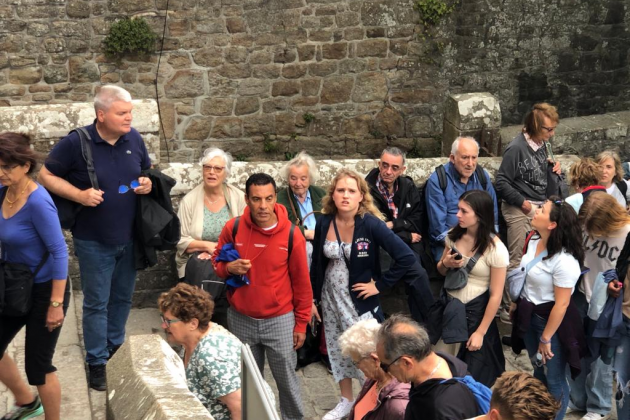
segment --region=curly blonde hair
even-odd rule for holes
[[[357,215],[362,217],[366,214],[370,214],[382,220],[385,219],[384,215],[378,210],[374,204],[373,199],[369,191],[368,185],[364,178],[354,171],[344,168],[340,169],[328,188],[326,196],[322,200],[322,213],[333,215],[337,213],[337,209],[332,197],[337,184],[341,179],[350,178],[355,180],[360,191],[363,196],[363,200],[359,204]]]
[[[578,217],[580,223],[587,234],[592,237],[597,236],[601,236],[606,237],[622,228],[630,223],[630,217],[623,206],[611,195],[602,191],[603,192],[592,192],[586,199],[580,209]]]
[[[601,177],[601,168],[593,159],[586,157],[575,163],[571,167],[569,173],[571,184],[575,189],[584,188],[598,184]]]

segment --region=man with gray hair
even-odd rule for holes
[[[468,419],[479,415],[477,400],[468,386],[453,378],[461,378],[467,375],[467,367],[464,362],[450,355],[432,351],[429,336],[426,330],[414,321],[403,315],[395,314],[382,324],[378,337],[377,352],[382,369],[393,376],[401,383],[412,383],[404,420],[419,420]]]
[[[381,154],[378,167],[373,169],[365,178],[376,206],[385,216],[385,221],[389,229],[393,230],[416,254],[420,255],[420,219],[421,215],[420,208],[421,203],[417,189],[413,180],[404,174],[406,162],[405,154],[398,147],[387,147]]]
[[[88,133],[87,145],[91,150],[92,158],[99,189],[93,188],[89,174],[87,161],[82,152],[81,137],[77,130],[73,130],[53,148],[39,174],[39,182],[54,194],[82,205],[71,229],[73,237],[75,253],[78,257],[84,299],[83,304],[83,328],[90,387],[96,390],[106,390],[105,367],[108,360],[123,343],[125,336],[125,325],[130,311],[136,276],[133,245],[133,229],[136,212],[136,194],[149,194],[153,188],[149,178],[141,176],[142,171],[150,168],[151,162],[141,135],[131,127],[133,106],[129,92],[117,86],[105,85],[99,90],[94,99],[96,118],[92,124],[82,128]]]
[[[449,230],[457,224],[457,217],[459,198],[463,193],[469,190],[484,190],[488,192],[494,201],[494,212],[495,226],[498,226],[498,212],[496,195],[487,171],[477,165],[477,161],[479,153],[479,145],[472,137],[459,137],[453,142],[448,164],[437,166],[435,172],[430,176],[425,188],[426,207],[429,224],[429,240],[433,257],[437,262],[441,259],[444,249],[444,241]]]

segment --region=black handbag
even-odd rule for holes
[[[34,279],[48,258],[50,252],[46,251],[35,271],[31,272],[30,267],[24,264],[14,263],[0,260],[0,313],[4,316],[19,317],[28,314],[32,305],[32,291]]]
[[[225,297],[226,289],[225,279],[220,278],[216,273],[210,259],[199,259],[198,257],[201,252],[196,252],[191,255],[186,264],[185,271],[185,282],[202,289],[209,293],[215,302],[221,297]]]
[[[74,226],[77,216],[84,206],[74,201],[59,196],[48,190],[49,193],[56,207],[62,229],[70,229]],[[89,178],[93,189],[99,190],[99,186],[93,162],[91,138],[88,132],[83,126],[74,130],[79,135],[82,155],[86,162]]]

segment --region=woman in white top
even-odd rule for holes
[[[615,268],[627,237],[630,232],[630,217],[625,210],[612,195],[594,191],[585,201],[579,213],[579,221],[584,230],[585,265],[591,269],[584,277],[574,296],[574,300],[585,325],[586,340],[589,346],[597,342],[592,336],[592,326],[596,323],[599,313],[590,306],[597,307],[598,303],[605,302],[608,294],[606,286],[597,287],[604,272]],[[610,360],[603,361],[599,352],[583,360],[581,374],[571,382],[571,407],[585,412],[594,419],[598,419],[609,414],[612,408],[612,394],[613,372]]]
[[[619,155],[615,152],[610,150],[606,150],[597,155],[596,161],[600,165],[601,171],[600,185],[604,186],[607,192],[613,196],[622,207],[627,208],[630,197],[630,188],[628,188],[629,183],[623,179],[624,173]]]
[[[513,306],[514,313],[512,337],[513,348],[518,353],[522,347],[523,340],[534,369],[534,376],[545,383],[552,395],[563,403],[556,419],[563,419],[569,399],[569,386],[566,376],[567,362],[575,375],[579,371],[580,359],[584,351],[584,339],[579,316],[575,307],[571,302],[571,295],[580,276],[584,253],[581,242],[582,235],[575,212],[571,206],[556,197],[552,197],[536,210],[532,223],[536,234],[529,241],[521,262],[520,267],[529,267],[524,287],[518,300]]]
[[[509,258],[508,250],[496,234],[492,198],[487,192],[480,190],[470,190],[461,195],[458,205],[458,223],[449,233],[445,241],[446,246],[441,259],[436,266],[442,275],[446,275],[448,269],[455,269],[466,266],[471,258],[477,253],[481,255],[469,274],[467,283],[462,289],[445,291],[449,297],[460,300],[466,307],[467,314],[468,340],[464,343],[446,344],[442,341],[438,342],[435,349],[457,356],[468,364],[469,371],[474,378],[488,386],[492,386],[493,382],[505,371],[505,363],[495,316],[501,301]],[[457,253],[464,257],[458,260]]]

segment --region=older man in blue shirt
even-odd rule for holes
[[[430,176],[426,188],[426,194],[431,250],[435,261],[439,261],[444,250],[444,240],[450,229],[457,224],[457,217],[459,197],[467,190],[485,190],[490,194],[494,202],[495,225],[498,225],[498,215],[496,195],[488,173],[482,169],[477,171],[477,161],[479,153],[479,145],[472,137],[460,137],[453,142],[449,162],[443,166],[446,182],[445,189],[441,188],[437,170]],[[481,172],[486,177],[485,188],[480,176]]]

